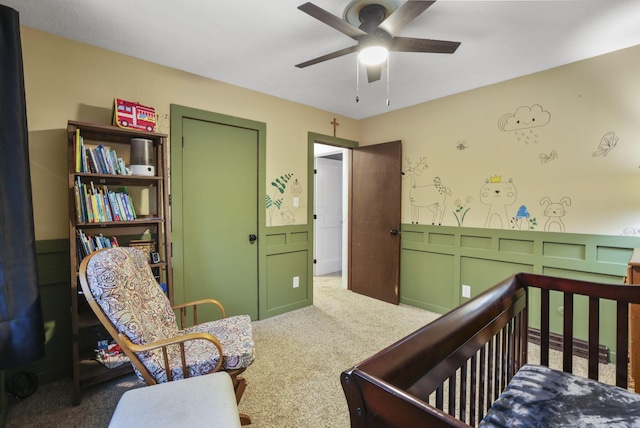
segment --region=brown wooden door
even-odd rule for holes
[[[352,149],[350,226],[349,277],[349,286],[352,291],[394,304],[399,304],[400,220],[401,194],[401,141],[380,144]]]

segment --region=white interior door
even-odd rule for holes
[[[315,160],[316,173],[315,178],[315,212],[316,216],[315,225],[315,256],[314,275],[322,275],[342,270],[343,204],[342,190],[343,186],[343,161],[318,156]]]

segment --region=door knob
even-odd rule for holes
[[[257,239],[257,236],[254,234],[250,234],[249,237],[249,241],[252,245]]]
[[[390,233],[395,236],[396,235],[400,234],[399,233],[399,231],[395,229],[391,229],[393,230],[390,230]]]

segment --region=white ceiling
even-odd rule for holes
[[[387,94],[386,70],[378,82],[367,84],[364,68],[360,69],[359,100],[356,104],[356,57],[352,54],[302,69],[293,65],[355,44],[354,40],[297,9],[304,0],[1,0],[3,4],[19,11],[22,25],[217,80],[318,108],[350,118],[360,119],[640,44],[640,0],[512,0],[484,1],[439,0],[400,32],[398,36],[458,41],[462,43],[455,54],[391,53],[389,95],[390,105],[386,106]],[[343,0],[313,0],[314,4],[340,17],[349,1]]]

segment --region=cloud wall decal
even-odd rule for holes
[[[513,113],[508,113],[501,116],[498,121],[498,128],[503,131],[514,131],[531,128],[543,126],[547,125],[549,123],[551,116],[549,112],[544,110],[540,105],[536,104],[531,106],[521,106]]]

